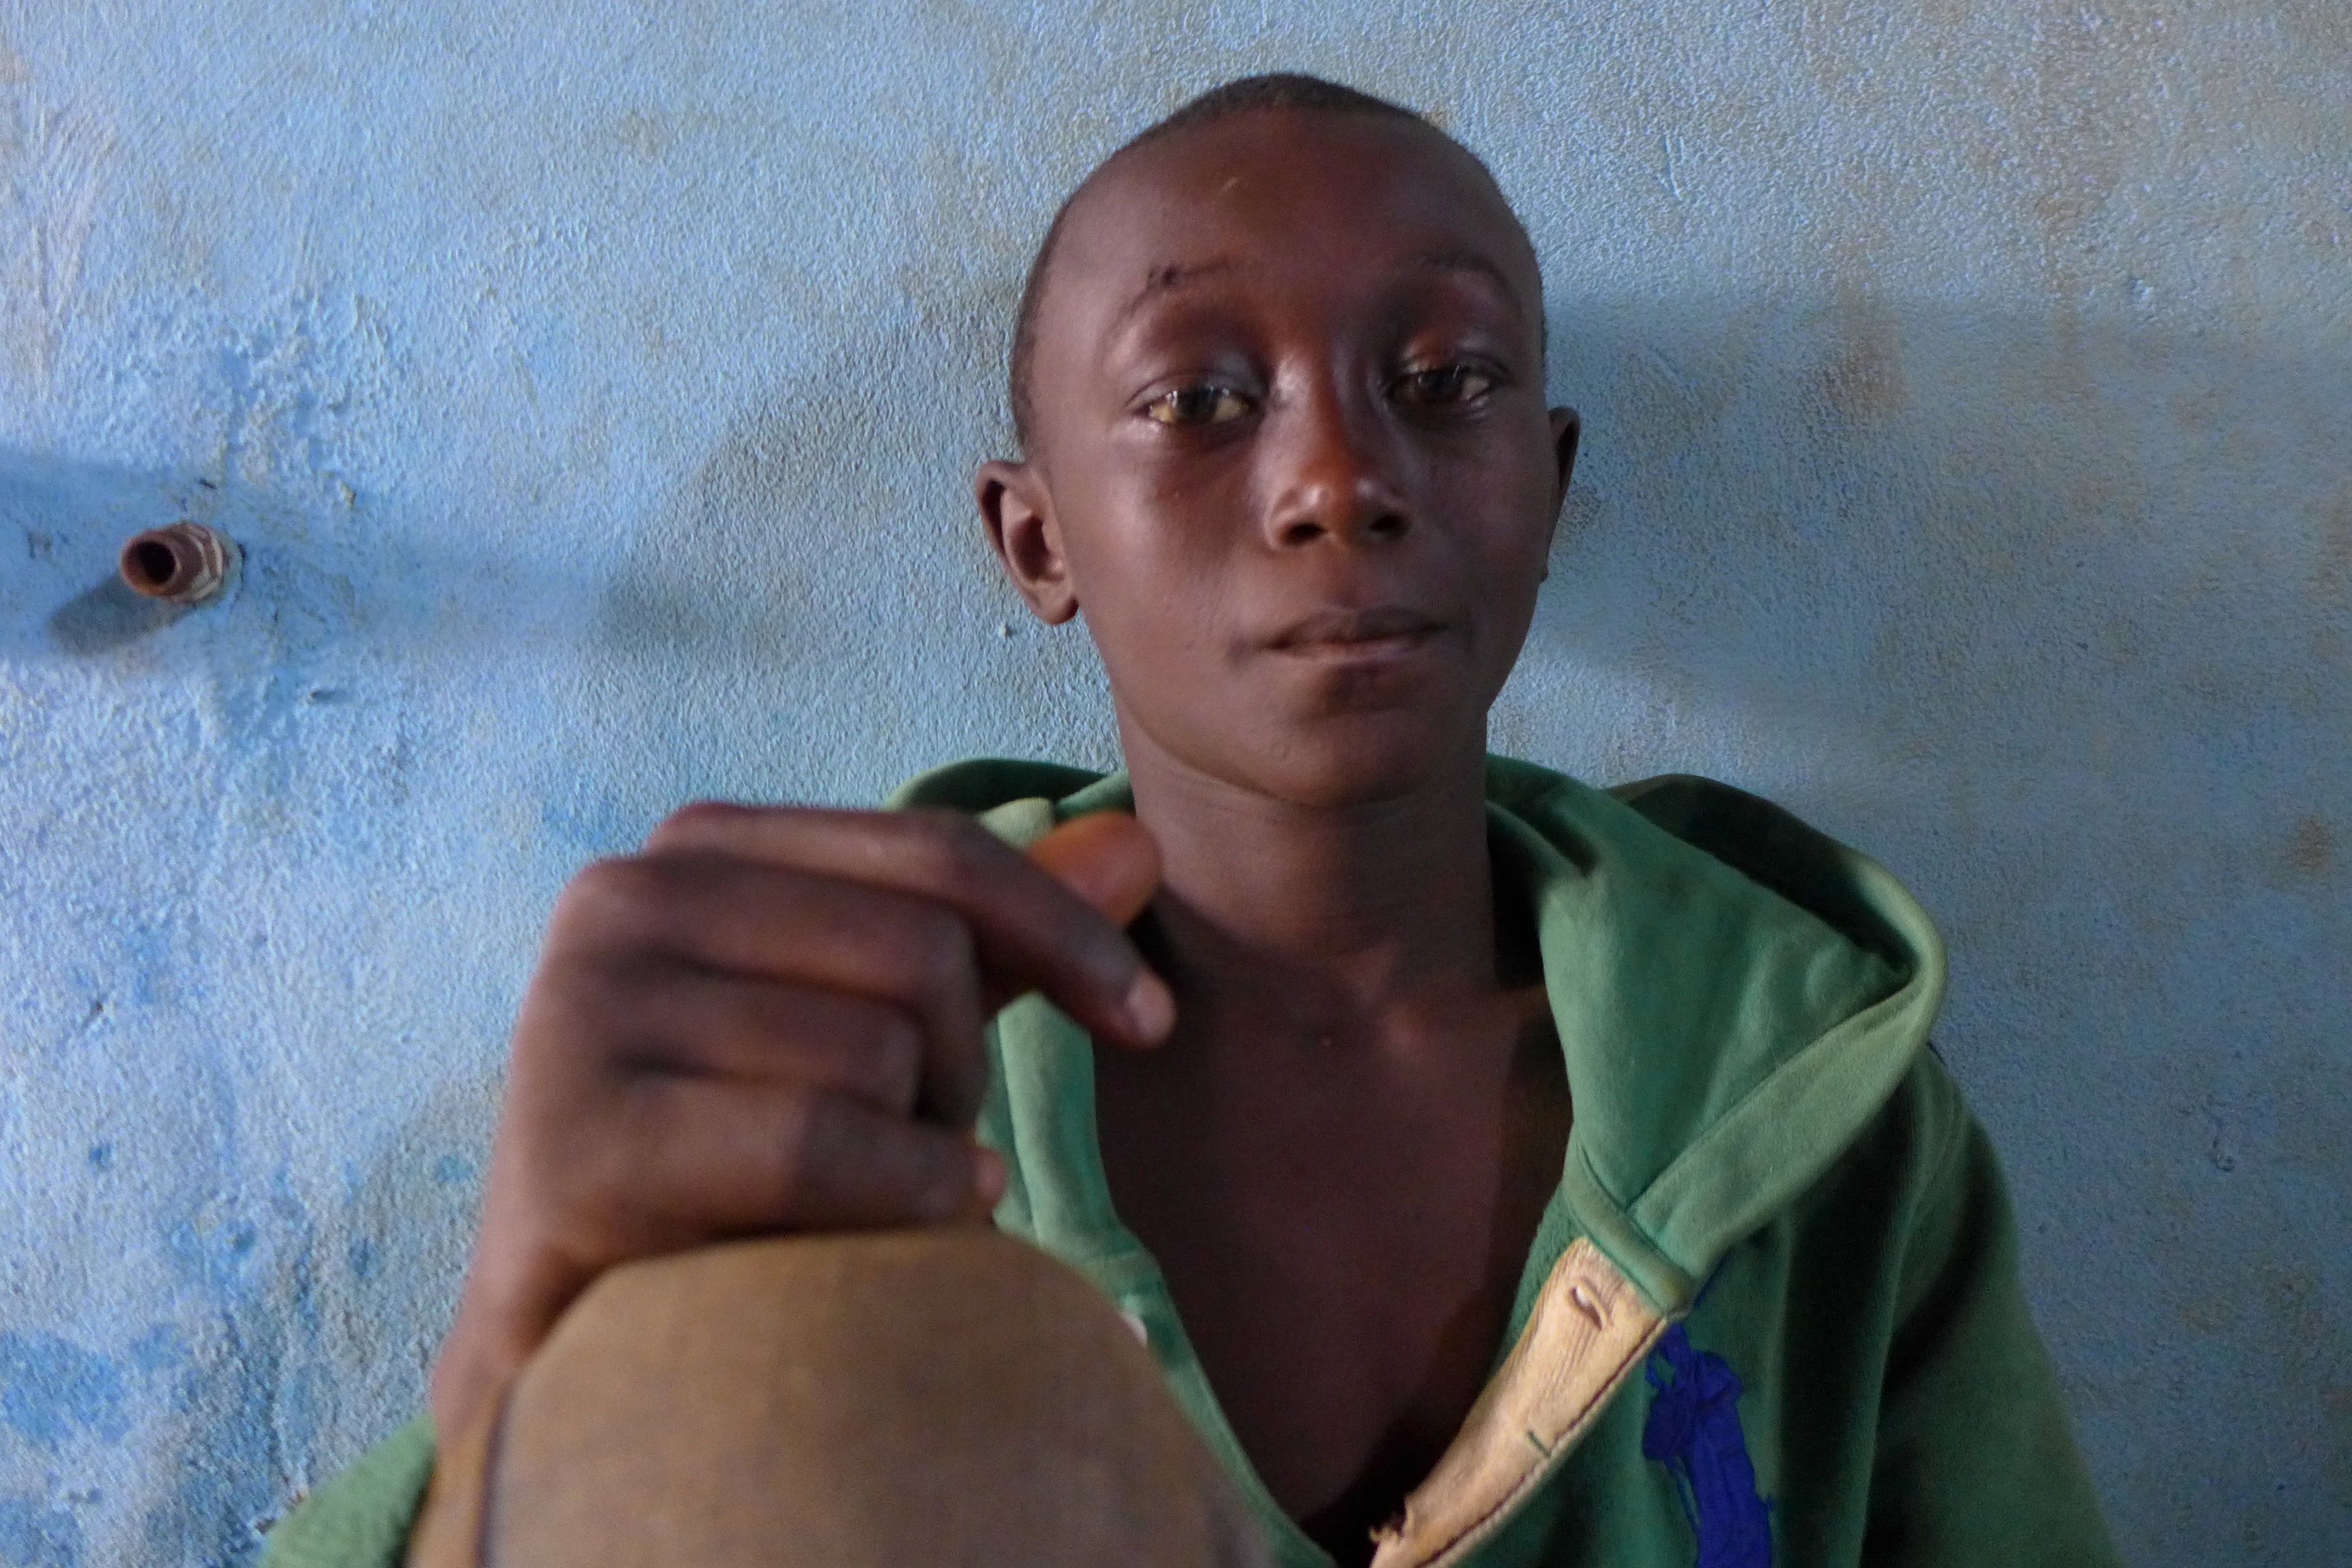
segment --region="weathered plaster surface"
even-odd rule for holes
[[[0,4],[0,1565],[247,1562],[259,1524],[415,1405],[467,1246],[508,1020],[561,880],[694,795],[861,800],[934,761],[982,751],[1108,760],[1104,692],[1077,634],[1037,631],[992,578],[966,513],[970,464],[1006,442],[996,384],[1019,270],[1058,196],[1095,156],[1189,91],[1251,68],[1305,66],[1426,105],[1489,156],[1548,262],[1557,389],[1588,413],[1588,464],[1497,745],[1602,779],[1693,768],[1774,795],[1892,864],[1947,923],[1958,988],[1941,1045],[2003,1146],[2027,1221],[2028,1277],[2130,1558],[2149,1564],[2352,1562],[2352,20],[2340,0],[2242,5],[1825,0],[1167,5],[306,3]],[[107,585],[122,538],[182,515],[219,523],[247,552],[227,603],[163,616]]]

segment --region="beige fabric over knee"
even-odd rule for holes
[[[746,1568],[807,1563],[836,1568],[1003,1568],[1010,1564],[1138,1568],[1255,1568],[1270,1561],[1228,1485],[1126,1322],[1083,1278],[1024,1243],[972,1228],[788,1238],[714,1248],[615,1269],[582,1299],[513,1384],[496,1420],[444,1453],[410,1558],[412,1568]]]

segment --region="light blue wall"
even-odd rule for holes
[[[1943,1048],[2004,1148],[2025,1217],[2029,1279],[2124,1542],[2142,1564],[2352,1563],[2352,14],[2340,1],[1659,0],[1648,5],[890,5],[0,0],[0,1565],[245,1562],[258,1525],[413,1407],[466,1250],[509,1020],[561,881],[693,795],[864,800],[923,765],[980,751],[1109,762],[1105,691],[1078,633],[1037,630],[992,574],[967,512],[971,465],[1007,444],[998,380],[1020,268],[1059,195],[1104,150],[1196,89],[1255,68],[1307,67],[1429,107],[1491,160],[1545,255],[1559,391],[1588,413],[1588,458],[1528,656],[1497,717],[1497,745],[1601,780],[1696,769],[1773,795],[1889,862],[1942,918],[1957,958]],[[185,515],[226,528],[247,553],[230,601],[165,621],[106,584],[128,533]]]

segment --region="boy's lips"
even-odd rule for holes
[[[1304,618],[1281,630],[1266,644],[1273,651],[1323,659],[1354,659],[1394,657],[1415,649],[1445,629],[1444,623],[1418,611],[1401,606],[1384,605],[1363,609],[1323,611]]]

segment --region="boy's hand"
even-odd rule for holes
[[[458,1313],[433,1373],[432,1405],[444,1442],[455,1441],[483,1399],[536,1348],[566,1306],[607,1268],[731,1236],[980,1219],[1003,1192],[1003,1164],[968,1136],[987,1082],[982,1028],[995,1007],[1034,988],[1101,1038],[1134,1047],[1157,1044],[1173,1025],[1173,1000],[1120,931],[1147,904],[1160,874],[1156,846],[1132,817],[1105,813],[1063,826],[1022,856],[961,815],[696,805],[667,820],[637,856],[592,865],[564,889],[519,1022],[475,1253]]]

